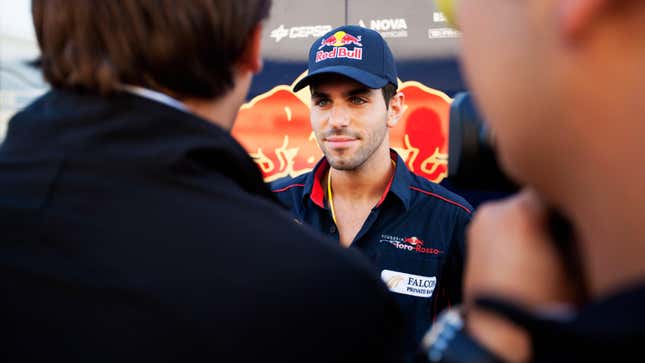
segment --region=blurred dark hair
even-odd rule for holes
[[[233,66],[243,54],[252,31],[269,13],[272,0],[191,0],[187,1],[163,0],[32,0],[32,13],[38,42],[42,53],[41,64],[45,79],[55,87],[76,89],[109,94],[121,84],[130,84],[158,90],[181,97],[214,98],[222,95],[233,86]]]

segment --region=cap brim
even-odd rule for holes
[[[349,78],[369,88],[376,89],[382,88],[390,82],[386,79],[356,68],[348,66],[331,66],[322,68],[310,73],[302,79],[293,87],[293,91],[296,92],[307,86],[309,86],[313,79],[315,79],[324,74],[338,74]]]

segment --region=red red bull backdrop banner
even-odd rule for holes
[[[232,133],[255,160],[267,181],[289,176],[295,176],[309,171],[322,156],[311,128],[309,118],[310,97],[308,87],[294,94],[291,86],[306,73],[308,49],[314,40],[335,27],[346,24],[360,25],[380,32],[392,49],[399,72],[399,90],[405,94],[407,107],[402,118],[394,129],[390,129],[391,145],[401,156],[412,171],[433,181],[440,182],[447,174],[448,119],[451,95],[464,89],[455,59],[459,51],[458,33],[450,29],[432,0],[401,0],[395,3],[384,0],[332,0],[321,2],[294,0],[274,0],[271,17],[264,27],[263,52],[265,59],[265,70],[254,81],[249,100],[241,109]],[[342,52],[342,44],[360,44],[360,40],[348,34],[334,34],[323,41],[317,56],[323,59],[331,57],[361,57],[360,51]]]
[[[237,138],[255,160],[262,171],[266,181],[272,181],[279,178],[289,176],[293,177],[311,170],[322,155],[310,125],[309,116],[310,99],[308,87],[293,94],[290,85],[281,85],[255,98],[241,108],[232,134]],[[447,175],[447,162],[448,116],[451,99],[445,94],[415,81],[408,81],[399,83],[399,90],[404,93],[407,105],[404,115],[395,128],[390,130],[391,145],[401,156],[412,171],[433,181],[439,182]]]

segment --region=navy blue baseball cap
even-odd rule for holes
[[[294,87],[294,93],[309,85],[317,77],[322,74],[337,74],[345,76],[358,82],[369,88],[375,89],[382,88],[389,83],[397,86],[397,71],[392,53],[388,45],[379,33],[370,29],[353,25],[349,25],[335,28],[314,42],[309,52],[308,75],[299,81]]]

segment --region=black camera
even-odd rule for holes
[[[449,141],[448,180],[456,187],[461,189],[488,192],[500,192],[510,194],[519,190],[520,186],[508,178],[500,168],[495,150],[495,142],[493,133],[479,113],[471,95],[467,92],[457,93],[450,108],[449,133]],[[586,301],[589,296],[573,229],[569,221],[556,209],[550,208],[548,218],[549,232],[566,263],[569,274],[577,289],[576,293],[580,303]]]
[[[494,148],[494,138],[491,130],[480,115],[470,93],[462,91],[455,96],[450,108],[449,125],[449,141],[448,180],[451,184],[460,189],[490,192],[515,192],[519,187],[506,176],[500,168]]]

